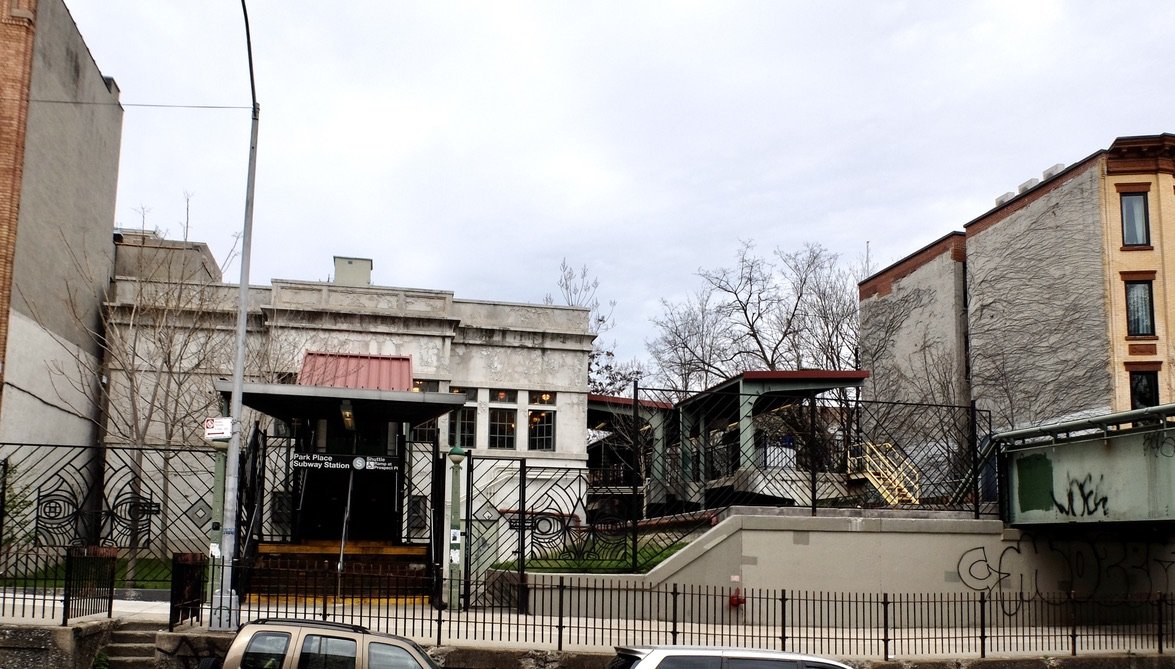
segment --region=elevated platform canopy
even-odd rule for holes
[[[682,401],[678,405],[683,412],[702,411],[712,416],[728,416],[733,419],[748,413],[746,403],[753,402],[750,413],[759,413],[768,411],[779,406],[794,404],[801,400],[812,398],[833,390],[860,387],[870,374],[866,370],[798,370],[794,371],[747,371],[728,379]]]
[[[860,370],[800,370],[796,371],[746,371],[725,380],[705,390],[697,392],[675,402],[668,391],[641,389],[642,394],[651,393],[659,399],[643,398],[637,401],[636,413],[646,418],[654,414],[671,412],[677,409],[687,413],[703,408],[708,413],[722,413],[720,407],[726,406],[729,414],[737,416],[745,398],[754,398],[755,411],[765,411],[779,405],[792,404],[798,400],[811,398],[833,390],[860,387],[869,376],[869,372]],[[589,425],[601,430],[610,416],[632,416],[634,406],[632,398],[595,395],[588,397]]]

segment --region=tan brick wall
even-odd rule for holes
[[[0,357],[7,348],[9,308],[11,304],[13,268],[23,171],[26,128],[28,113],[28,93],[31,76],[35,29],[36,0],[0,0]],[[0,384],[4,377],[4,367],[0,366]]]
[[[1175,399],[1175,370],[1165,363],[1175,355],[1175,344],[1171,335],[1172,321],[1175,315],[1171,302],[1175,289],[1175,255],[1164,252],[1170,240],[1167,236],[1175,221],[1175,177],[1167,173],[1154,172],[1145,174],[1130,174],[1110,175],[1104,180],[1103,191],[1105,229],[1104,240],[1110,317],[1108,327],[1110,332],[1115,410],[1128,410],[1132,407],[1128,371],[1147,371],[1137,365],[1152,362],[1153,371],[1159,371],[1159,402],[1168,403]],[[1153,284],[1154,324],[1156,334],[1152,337],[1128,337],[1126,329],[1127,313],[1123,283],[1128,280],[1151,280]],[[1147,192],[1151,245],[1144,247],[1123,247],[1120,192]]]

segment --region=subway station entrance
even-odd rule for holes
[[[442,538],[433,528],[443,528],[444,467],[435,436],[428,442],[411,441],[412,427],[425,424],[465,404],[464,395],[411,391],[410,368],[405,367],[399,379],[365,378],[354,370],[408,361],[384,356],[349,356],[307,353],[308,363],[356,369],[315,375],[305,363],[298,384],[245,384],[242,404],[273,419],[268,431],[257,429],[242,449],[238,496],[240,513],[237,559],[252,560],[258,572],[270,568],[339,572],[350,569],[366,573],[412,576],[423,582],[436,577],[436,563],[443,553]],[[222,380],[215,387],[227,398],[231,392],[230,383]]]

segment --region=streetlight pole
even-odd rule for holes
[[[241,441],[244,374],[249,296],[251,246],[259,122],[259,105],[257,100],[250,31],[246,0],[241,0],[242,12],[244,20],[252,106],[252,119],[240,266],[235,349],[230,407],[232,426],[226,457],[221,547],[224,568],[221,575],[221,601],[216,603],[222,611],[226,605],[230,607],[227,616],[214,616],[213,622],[231,629],[236,627],[239,610],[239,602],[232,587],[232,572],[236,549],[239,465]],[[222,601],[227,596],[228,602]]]
[[[460,589],[461,563],[460,488],[460,481],[461,465],[466,456],[466,451],[459,445],[454,445],[449,452],[448,457],[452,464],[451,471],[450,551],[449,562],[450,590],[449,607],[458,606]]]

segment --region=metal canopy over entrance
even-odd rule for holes
[[[243,393],[243,402],[246,406],[287,423],[310,418],[339,416],[342,401],[350,401],[355,416],[365,416],[367,420],[382,420],[386,422],[399,422],[414,425],[442,415],[462,406],[465,401],[464,396],[442,393],[344,388],[321,386],[245,383]],[[231,384],[222,379],[215,382],[216,390],[224,395],[231,393]]]

